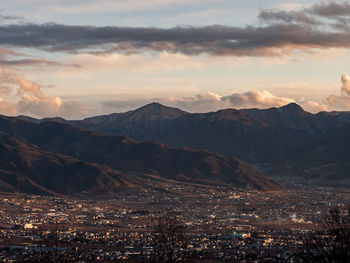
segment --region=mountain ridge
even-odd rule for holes
[[[341,135],[342,141],[338,143],[336,134],[343,134],[342,129],[347,131],[350,124],[350,112],[321,112],[314,114],[305,111],[298,105],[293,103],[278,108],[260,109],[227,109],[205,113],[187,113],[160,121],[146,122],[126,119],[113,121],[105,125],[97,122],[90,124],[83,121],[68,122],[74,126],[93,131],[111,134],[127,135],[138,141],[157,141],[173,147],[187,147],[199,150],[204,149],[231,157],[236,157],[246,162],[255,164],[259,167],[267,165],[279,168],[271,169],[284,173],[284,167],[288,166],[293,167],[295,175],[313,178],[325,174],[321,177],[332,179],[330,174],[342,174],[342,180],[349,180],[347,174],[348,169],[346,163],[341,159],[342,151],[347,151],[347,146],[350,150],[350,143]],[[331,146],[331,142],[341,145],[337,150]],[[331,161],[327,156],[328,152],[335,156]],[[335,162],[337,169],[328,167],[333,167]],[[143,107],[134,111],[141,111]],[[132,110],[127,114],[133,114]],[[163,107],[161,104],[156,107]],[[322,168],[324,164],[327,168]]]
[[[204,149],[244,160],[249,163],[261,163],[281,160],[293,146],[297,147],[317,138],[321,137],[335,127],[339,127],[350,122],[350,114],[346,112],[336,113],[324,113],[312,114],[304,111],[299,105],[292,103],[279,108],[260,109],[245,109],[241,110],[231,109],[225,109],[214,112],[202,113],[187,113],[175,108],[171,108],[155,103],[151,103],[135,110],[124,113],[117,113],[118,118],[107,122],[104,120],[105,116],[96,116],[93,123],[84,120],[78,121],[68,121],[69,124],[82,129],[116,135],[126,135],[139,141],[157,141],[173,147],[187,147],[197,149]],[[169,110],[179,113],[166,118],[160,117],[153,121],[136,120],[128,117],[139,113],[148,114],[148,108],[156,107],[161,112]],[[155,112],[150,115],[154,116]],[[101,118],[101,122],[97,121]]]
[[[97,193],[112,192],[117,192],[129,187],[138,186],[134,181],[127,176],[118,171],[92,163],[87,163],[69,156],[40,149],[38,146],[30,144],[22,140],[2,132],[0,132],[0,183],[0,189],[6,186],[13,191],[20,191],[38,194],[51,194],[59,193],[66,194],[79,193],[85,191]]]
[[[138,142],[126,136],[114,136],[101,133],[82,130],[67,124],[50,121],[39,123],[8,117],[0,117],[0,130],[36,146],[42,151],[46,151],[56,154],[62,154],[83,162],[87,164],[96,163],[96,165],[101,166],[124,173],[150,173],[171,180],[187,183],[193,183],[205,185],[212,185],[227,183],[235,187],[251,188],[262,190],[278,190],[283,189],[280,185],[270,180],[258,171],[242,161],[206,151],[201,151],[183,148],[172,148],[156,142]]]

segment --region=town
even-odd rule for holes
[[[115,261],[136,262],[146,262],[152,259],[157,252],[155,237],[161,219],[167,217],[175,218],[177,223],[181,225],[181,233],[185,240],[176,251],[180,259],[185,257],[220,262],[224,261],[237,262],[298,262],[298,255],[301,251],[303,240],[309,233],[318,231],[323,219],[331,208],[338,208],[346,210],[350,203],[350,192],[319,187],[318,191],[298,190],[290,190],[275,192],[268,192],[220,187],[213,188],[174,184],[164,186],[169,192],[148,190],[121,195],[113,198],[90,199],[86,196],[44,196],[6,193],[1,193],[0,216],[0,260],[7,262],[39,261],[74,262],[110,262]]]

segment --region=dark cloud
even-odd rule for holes
[[[70,67],[81,68],[82,66],[83,65],[75,64],[65,64],[60,62],[47,60],[43,59],[28,59],[8,60],[1,60],[0,58],[0,65],[3,66],[28,66],[41,65],[60,66],[65,66]]]
[[[32,66],[36,65],[40,66],[41,65],[62,66],[77,67],[81,67],[81,65],[75,64],[65,64],[60,62],[39,58],[33,58],[23,53],[20,53],[8,48],[1,48],[0,46],[0,66]]]
[[[134,51],[147,50],[160,52],[165,51],[173,53],[179,52],[189,55],[194,55],[205,53],[216,55],[249,55],[253,56],[272,55],[278,55],[278,51],[273,49],[282,49],[286,47],[317,47],[321,48],[334,47],[348,47],[350,43],[350,32],[325,32],[295,24],[276,24],[263,27],[247,27],[243,28],[219,26],[195,27],[178,27],[169,29],[153,28],[94,27],[88,26],[72,26],[53,24],[36,25],[32,24],[25,25],[16,25],[0,26],[0,45],[7,46],[34,48],[53,51],[79,52],[95,51],[112,51],[125,53]]]
[[[342,16],[349,16],[350,14],[350,4],[344,1],[345,2],[340,3],[332,2],[328,2],[319,4],[315,4],[311,9],[312,13],[319,16],[331,18],[334,18]]]
[[[60,63],[58,62],[50,61],[43,59],[28,59],[10,60],[1,60],[0,58],[0,65],[5,66],[17,66],[36,65],[60,65]]]
[[[325,27],[329,29],[333,29],[337,30],[348,31],[350,22],[349,15],[350,17],[350,4],[346,2],[339,3],[330,1],[331,2],[323,2],[312,6],[308,8],[304,8],[296,11],[287,11],[276,9],[261,10],[258,17],[261,22],[269,24],[278,23],[285,23],[304,24],[304,26]]]
[[[23,22],[26,20],[22,17],[18,16],[13,16],[4,14],[4,10],[0,9],[0,24],[7,23],[19,22]]]
[[[21,17],[17,16],[10,16],[2,14],[1,13],[0,11],[0,21],[3,20],[17,20],[22,19]]]
[[[324,2],[319,4],[316,4],[308,8],[304,8],[300,10],[294,11],[287,11],[276,9],[261,10],[258,16],[261,21],[269,23],[278,21],[288,23],[303,23],[317,25],[323,24],[321,19],[326,18],[335,20],[347,18],[350,14],[350,4],[346,2],[341,3],[331,2]]]
[[[314,25],[320,24],[320,21],[318,21],[309,15],[307,12],[303,11],[286,11],[277,9],[274,9],[270,10],[261,10],[258,16],[259,19],[263,22],[268,22],[266,23],[274,22],[295,23],[303,23],[307,24]]]
[[[0,46],[33,48],[50,51],[58,51],[75,53],[86,52],[99,55],[100,54],[115,52],[125,54],[133,54],[139,52],[152,51],[157,52],[182,53],[188,55],[196,55],[204,53],[212,55],[253,56],[275,56],[294,49],[325,48],[343,47],[347,49],[350,45],[350,30],[348,30],[348,18],[343,16],[348,15],[349,3],[337,4],[329,2],[302,9],[298,11],[262,10],[259,15],[260,20],[265,23],[259,26],[234,27],[217,25],[202,27],[146,28],[142,27],[123,27],[111,26],[105,27],[83,26],[74,26],[50,23],[44,24],[24,24],[0,25]],[[332,21],[324,21],[323,17],[331,17]]]

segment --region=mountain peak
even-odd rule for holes
[[[168,108],[168,107],[161,104],[157,102],[152,102],[148,104],[147,104],[140,108],[160,108],[165,107],[163,108]]]
[[[131,120],[141,120],[141,119],[148,122],[149,121],[162,120],[174,119],[184,115],[188,113],[177,108],[169,107],[156,102],[152,102],[152,103],[146,105],[142,107],[130,112],[130,113],[127,117]]]
[[[84,121],[98,125],[107,125],[119,123],[123,123],[124,126],[127,123],[132,123],[140,121],[144,123],[147,122],[162,121],[166,120],[175,119],[184,115],[188,113],[177,108],[169,107],[156,102],[151,103],[143,106],[134,110],[122,113],[113,113],[108,115],[104,115],[92,117],[84,119]]]
[[[142,110],[158,111],[162,110],[173,111],[185,112],[181,110],[180,109],[163,105],[157,102],[152,102],[150,103],[145,105],[135,110],[134,111],[134,112]]]
[[[290,103],[288,104],[283,106],[279,108],[281,110],[291,112],[304,112],[303,108],[299,105],[296,103]]]

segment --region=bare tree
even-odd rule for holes
[[[164,216],[157,219],[156,226],[154,233],[153,242],[154,255],[153,260],[155,262],[167,262],[171,263],[175,262],[184,261],[185,257],[186,257],[184,249],[187,247],[187,239],[185,233],[185,227],[181,219],[175,215],[167,214]]]

